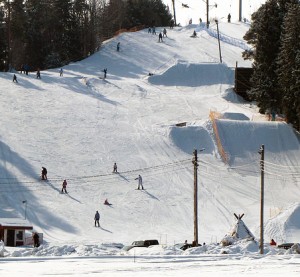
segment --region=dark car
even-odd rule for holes
[[[128,251],[133,248],[138,247],[148,247],[152,245],[159,245],[159,244],[158,240],[145,240],[143,241],[134,241],[131,245],[127,246],[125,246],[124,245],[123,250]]]

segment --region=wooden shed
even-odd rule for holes
[[[13,218],[0,218],[0,239],[4,241],[4,245],[7,246],[13,246],[11,247],[25,245],[25,230],[33,230],[33,226],[26,220],[25,219]]]

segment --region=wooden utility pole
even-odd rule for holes
[[[259,153],[261,156],[260,162],[261,176],[261,198],[260,215],[260,254],[264,254],[264,225],[263,227],[264,221],[264,145],[261,145],[261,147],[259,151]]]
[[[206,23],[207,21],[206,25],[208,29],[209,27],[209,0],[206,0],[206,6],[207,16]]]
[[[177,25],[176,20],[175,6],[175,0],[172,0],[173,7],[173,11],[174,21],[175,27]]]
[[[197,150],[195,149],[193,153],[194,155],[193,159],[194,169],[194,241],[193,245],[196,246],[198,246],[198,188],[197,171],[198,165]]]

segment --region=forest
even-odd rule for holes
[[[112,37],[122,30],[139,29],[148,26],[168,26],[172,17],[167,6],[163,4],[161,0],[51,0],[0,0],[0,71],[6,71],[12,69],[20,70],[21,66],[26,64],[33,70],[58,67],[69,63],[83,59],[92,54],[100,48],[103,41]]]

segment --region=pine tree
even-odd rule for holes
[[[299,20],[300,16],[300,4],[298,3],[289,6],[289,8],[284,19],[283,29],[281,39],[281,45],[280,52],[278,56],[278,71],[279,86],[282,96],[282,101],[281,106],[283,111],[286,116],[288,122],[292,123],[298,130],[300,126],[300,73],[300,24]]]
[[[249,31],[245,34],[244,38],[248,43],[252,45],[254,49],[250,51],[245,51],[243,55],[245,59],[254,59],[253,66],[254,71],[251,80],[251,84],[252,88],[248,91],[249,99],[256,100],[261,113],[265,113],[267,111],[281,111],[282,96],[278,88],[278,77],[277,72],[278,66],[277,59],[280,48],[280,38],[282,29],[283,19],[288,9],[289,4],[297,2],[299,0],[269,0],[259,8],[252,16],[252,22]]]
[[[3,1],[0,1],[0,71],[8,70],[7,69],[8,62],[7,57],[7,46],[6,31],[6,27],[4,13],[4,7],[2,4]]]
[[[267,110],[272,110],[277,109],[279,98],[277,92],[277,77],[276,72],[277,66],[276,61],[280,43],[281,23],[280,10],[276,0],[270,0],[263,4],[252,17],[253,21],[249,30],[245,35],[244,38],[248,43],[254,45],[253,58],[254,58],[253,67],[254,71],[251,80],[252,87],[248,93],[250,99],[256,100],[257,104],[263,114]]]

